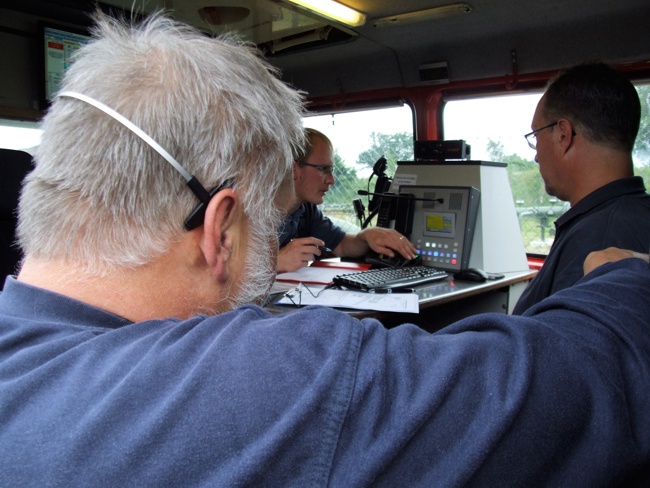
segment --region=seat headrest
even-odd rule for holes
[[[31,155],[25,151],[6,149],[0,149],[0,210],[3,215],[8,214],[12,214],[17,206],[23,179],[33,168],[33,163]]]

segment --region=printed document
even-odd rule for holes
[[[276,303],[284,305],[304,306],[309,305],[318,305],[339,308],[406,313],[419,313],[419,297],[417,293],[375,293],[346,290],[325,289],[323,285],[299,285],[287,291]]]

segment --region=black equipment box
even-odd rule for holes
[[[467,144],[464,140],[423,140],[414,142],[414,158],[416,161],[420,160],[442,161],[447,160],[465,160],[470,159],[471,150],[471,146]]]

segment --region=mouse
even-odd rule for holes
[[[476,268],[470,268],[458,271],[454,274],[454,278],[461,281],[465,281],[484,282],[488,279],[488,274],[484,271],[480,269]]]

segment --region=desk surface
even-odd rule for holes
[[[389,327],[403,322],[418,323],[428,323],[435,320],[437,329],[439,324],[445,324],[473,313],[495,311],[488,306],[479,304],[492,294],[508,291],[511,286],[530,281],[538,271],[528,270],[528,271],[504,273],[505,277],[501,279],[488,281],[482,283],[454,280],[452,274],[443,280],[414,287],[419,297],[419,303],[420,313],[415,316],[411,314],[401,314],[368,310],[343,310],[349,315],[359,318],[373,317],[380,320]],[[293,311],[295,307],[271,304],[266,307],[273,313],[281,313]],[[479,303],[478,308],[474,308],[466,314],[459,313],[454,309],[462,309],[470,302],[475,305]],[[442,320],[443,312],[451,318]],[[448,308],[453,308],[453,314],[448,314]],[[436,315],[434,320],[430,317]]]
[[[520,272],[515,272],[503,273],[505,277],[498,280],[491,280],[480,283],[475,282],[454,280],[452,274],[443,281],[415,287],[415,289],[419,296],[420,310],[430,307],[469,297],[486,293],[490,291],[500,289],[518,283],[529,281],[536,275],[537,271],[531,270]]]

